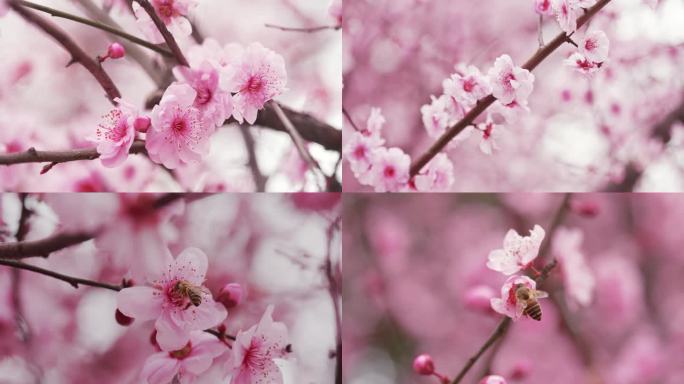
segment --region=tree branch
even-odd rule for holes
[[[112,104],[116,104],[114,99],[119,98],[121,94],[109,76],[102,67],[97,63],[85,52],[63,31],[51,22],[24,8],[18,0],[10,0],[8,5],[27,21],[34,24],[51,36],[56,40],[69,52],[72,57],[70,64],[74,62],[78,62],[91,73],[105,91],[108,98]]]
[[[336,341],[336,346],[335,357],[336,361],[335,370],[335,384],[342,384],[342,325],[341,312],[338,300],[341,290],[340,284],[335,275],[335,271],[333,267],[332,252],[333,232],[341,223],[341,216],[339,216],[329,225],[327,232],[328,239],[327,244],[327,252],[324,267],[325,275],[328,282],[328,291],[334,311],[335,317]]]
[[[283,31],[292,32],[312,33],[327,30],[339,30],[343,27],[340,25],[326,25],[314,27],[286,27],[267,23],[264,27],[276,29]]]
[[[0,165],[8,165],[24,163],[38,163],[49,162],[49,168],[57,164],[67,162],[81,160],[93,160],[99,158],[100,155],[93,146],[93,148],[89,148],[58,151],[39,151],[34,148],[30,148],[24,152],[20,152],[4,154],[0,154]],[[146,154],[144,141],[137,141],[132,144],[129,154]],[[43,173],[50,169],[44,169]]]
[[[68,283],[75,288],[77,288],[82,285],[97,287],[108,289],[116,291],[120,291],[122,288],[121,286],[108,284],[80,278],[70,276],[62,274],[32,265],[19,261],[14,260],[0,259],[0,265],[8,266],[13,268],[26,270],[45,275]]]
[[[157,14],[153,6],[146,0],[133,0],[136,2],[146,11],[163,37],[166,43],[180,65],[189,66],[188,62],[174,38],[163,22]]]
[[[416,176],[425,165],[433,158],[442,151],[451,140],[459,133],[474,122],[475,119],[497,100],[492,94],[478,101],[474,108],[469,111],[462,119],[444,133],[426,152],[419,156],[415,162],[411,165],[410,172],[411,177]],[[535,68],[553,52],[568,40],[569,36],[563,32],[556,36],[551,42],[540,49],[521,67],[531,71]],[[612,0],[599,0],[595,5],[587,10],[577,21],[577,30],[585,24],[598,12]]]
[[[39,240],[27,241],[20,241],[9,243],[0,243],[0,259],[22,259],[30,257],[47,257],[52,253],[59,250],[88,241],[94,238],[94,233],[80,232],[82,233],[59,233]]]
[[[247,126],[239,125],[239,130],[243,138],[247,152],[248,156],[248,161],[247,165],[249,166],[256,188],[256,192],[265,192],[265,187],[267,179],[260,170],[256,155],[255,148],[255,142],[253,137]]]

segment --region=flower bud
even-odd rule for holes
[[[579,201],[577,200],[572,200],[570,206],[572,211],[579,215],[590,218],[597,216],[600,212],[600,207],[598,203],[594,201],[588,200]]]
[[[107,56],[113,59],[117,59],[121,58],[125,56],[125,50],[124,46],[116,42],[115,42],[111,44],[110,44],[108,48]]]
[[[415,372],[421,375],[434,375],[435,371],[434,363],[430,355],[426,354],[421,354],[415,358],[413,364],[413,368]]]
[[[240,304],[243,294],[243,290],[240,284],[234,283],[229,283],[224,286],[219,293],[217,297],[217,301],[223,304],[226,309],[230,309],[235,307]]]
[[[522,380],[528,377],[532,370],[532,365],[530,361],[526,360],[522,360],[515,364],[512,369],[509,375],[512,380]]]
[[[505,379],[501,376],[495,375],[491,375],[484,378],[480,381],[480,384],[506,384],[506,383]]]
[[[131,324],[134,320],[134,319],[125,315],[117,309],[115,313],[115,318],[118,324],[122,326],[127,326]]]
[[[138,116],[134,121],[133,125],[136,131],[143,133],[147,132],[149,128],[151,123],[151,119],[149,117],[145,116]]]

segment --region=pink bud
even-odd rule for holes
[[[415,372],[421,375],[434,375],[435,371],[434,363],[430,355],[426,354],[421,354],[415,358],[413,364],[413,368]]]
[[[230,309],[235,307],[240,304],[241,300],[242,300],[243,290],[240,284],[234,283],[229,283],[224,286],[219,293],[217,297],[217,301],[223,304],[226,309]]]
[[[496,292],[491,287],[483,285],[479,285],[468,289],[465,294],[463,299],[466,307],[472,310],[482,313],[490,313],[492,312],[490,299],[496,296]]]
[[[117,309],[115,313],[115,318],[118,324],[122,326],[127,326],[131,324],[134,320],[134,319],[125,315]]]
[[[528,377],[532,370],[532,366],[531,362],[527,360],[524,360],[519,362],[514,365],[511,372],[509,376],[513,380],[522,380]]]
[[[582,216],[589,217],[589,218],[594,217],[598,215],[600,211],[600,207],[598,203],[594,201],[590,200],[572,200],[570,206],[572,211]]]
[[[145,116],[140,116],[135,119],[133,124],[136,131],[144,133],[149,129],[151,123],[151,119],[149,117]]]
[[[480,384],[506,384],[506,383],[505,379],[501,376],[495,375],[491,375],[484,378],[480,381]]]
[[[116,42],[115,42],[111,44],[110,44],[108,48],[107,56],[113,59],[117,59],[121,58],[125,56],[125,48],[120,44]]]

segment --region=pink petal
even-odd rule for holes
[[[146,379],[149,384],[168,384],[173,378],[179,370],[179,361],[169,357],[167,353],[157,353],[148,358],[145,363],[142,371],[141,376]]]
[[[161,312],[163,300],[161,296],[156,294],[158,292],[154,288],[143,286],[136,286],[121,290],[117,295],[117,307],[122,313],[130,317],[143,321],[157,318]]]
[[[185,329],[190,330],[204,330],[215,326],[221,323],[227,316],[227,312],[224,306],[211,300],[211,301],[204,300],[200,306],[196,307],[192,306],[186,310],[173,312],[172,316],[177,323],[184,324]]]
[[[169,351],[173,351],[178,350],[184,347],[190,339],[190,334],[183,327],[176,323],[170,315],[168,311],[164,311],[158,319],[155,325],[157,331],[156,340],[162,350]]]
[[[174,277],[181,279],[186,280],[195,285],[203,285],[208,265],[208,260],[206,255],[199,248],[190,247],[181,252],[176,259],[172,273]]]

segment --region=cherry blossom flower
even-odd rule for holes
[[[447,96],[442,95],[438,98],[431,96],[432,102],[421,107],[420,111],[422,115],[422,121],[428,135],[433,138],[437,138],[444,134],[450,123],[450,117],[447,108],[449,101]]]
[[[388,149],[384,148],[379,148],[373,156],[373,164],[370,171],[371,175],[372,184],[375,188],[375,192],[395,192],[400,190],[406,186],[409,178],[410,157],[399,148],[393,147]]]
[[[481,380],[479,384],[506,384],[506,380],[501,376],[497,375],[490,375],[485,377]]]
[[[472,107],[479,99],[483,98],[491,93],[491,88],[489,84],[489,79],[481,73],[477,67],[471,65],[461,69],[461,71],[451,75],[448,79],[444,80],[443,84],[444,94],[453,98],[466,108]]]
[[[176,376],[180,384],[193,383],[196,377],[208,370],[211,366],[215,358],[221,355],[229,349],[214,336],[201,331],[196,331],[191,334],[189,342],[183,347],[177,350],[169,352],[163,351],[153,354],[145,361],[141,375],[149,384],[169,384]]]
[[[124,289],[119,292],[117,298],[118,309],[125,315],[142,321],[149,320],[155,320],[156,340],[163,351],[174,351],[183,348],[188,342],[192,331],[204,330],[217,325],[223,321],[227,315],[225,308],[220,303],[216,303],[203,285],[208,266],[207,256],[200,250],[196,248],[187,248],[170,264],[159,280],[154,281],[152,286],[136,286]],[[199,303],[189,297],[198,294]]]
[[[272,318],[273,306],[269,306],[266,310],[258,324],[245,331],[238,332],[232,350],[233,354],[230,369],[232,374],[230,384],[283,384],[282,373],[273,360],[285,358],[289,351],[288,332],[284,323],[274,322]]]
[[[598,70],[599,68],[597,64],[589,60],[579,52],[575,52],[569,56],[565,61],[564,59],[564,64],[573,68],[579,72],[586,75],[590,75]]]
[[[509,104],[515,100],[520,103],[525,102],[533,90],[534,80],[534,75],[527,70],[520,67],[515,66],[510,56],[506,55],[502,55],[495,60],[494,66],[490,69],[488,74],[491,84],[493,96],[504,104]]]
[[[367,121],[365,132],[368,135],[373,135],[380,136],[383,127],[387,120],[383,116],[380,108],[371,108],[371,112]]]
[[[173,71],[176,78],[181,81],[189,85],[195,90],[196,94],[193,106],[200,111],[207,122],[217,127],[223,125],[226,119],[232,115],[233,111],[233,99],[229,92],[222,90],[219,86],[219,73],[209,62],[205,61],[197,68],[192,69],[184,66],[176,66]]]
[[[414,177],[414,183],[416,191],[448,191],[454,181],[453,166],[452,162],[445,153],[440,153],[433,158],[427,165],[422,172]]]
[[[531,231],[529,236],[522,237],[513,229],[509,230],[505,236],[502,249],[497,249],[491,252],[488,257],[487,267],[491,269],[502,273],[506,275],[511,275],[528,267],[538,255],[539,249],[545,235],[544,229],[540,225],[535,225]]]
[[[235,71],[228,81],[228,90],[235,93],[234,100],[235,107],[232,115],[240,122],[247,121],[250,125],[255,122],[258,110],[263,108],[265,103],[286,91],[287,76],[283,57],[257,43],[253,43],[243,51],[239,61],[236,65]]]
[[[171,169],[177,168],[181,164],[197,162],[209,152],[209,139],[212,129],[204,122],[200,111],[194,107],[197,93],[193,88],[186,84],[175,83],[167,88],[159,104],[154,107],[151,112],[151,127],[147,133],[146,148],[151,159]]]
[[[156,13],[172,34],[179,37],[188,36],[192,33],[192,27],[189,21],[186,17],[190,9],[195,7],[198,3],[194,0],[149,0]],[[134,13],[136,17],[138,26],[146,37],[152,42],[157,44],[165,42],[163,37],[149,15],[137,2],[133,2],[132,5]]]
[[[551,4],[551,0],[535,0],[535,12],[541,15],[543,15],[548,16],[553,15],[553,10]]]
[[[488,115],[485,122],[477,125],[477,130],[481,131],[482,137],[479,146],[480,150],[485,154],[490,155],[492,154],[494,150],[499,150],[498,141],[502,134],[503,126],[495,124],[492,119],[491,115]]]
[[[366,184],[370,182],[369,177],[375,151],[381,149],[384,142],[383,138],[373,135],[365,135],[361,132],[354,132],[343,149],[343,154],[349,163],[356,178],[361,182]]]
[[[585,35],[579,46],[579,52],[590,61],[596,63],[602,63],[608,58],[609,44],[609,40],[604,32],[599,30],[593,30]]]
[[[525,307],[523,302],[519,301],[516,294],[516,290],[521,286],[525,286],[531,289],[536,290],[536,282],[527,276],[514,275],[514,276],[509,277],[502,287],[500,298],[492,298],[490,303],[493,310],[499,313],[510,317],[515,321],[519,320],[523,315]],[[537,291],[536,299],[548,297],[548,293],[541,291]]]
[[[530,112],[527,101],[520,102],[514,101],[508,104],[504,104],[498,101],[497,101],[489,108],[489,114],[492,121],[496,124],[514,124],[518,122],[520,118]]]
[[[563,278],[565,283],[564,288],[570,304],[576,307],[589,305],[591,302],[595,285],[595,279],[591,270],[587,264],[584,255],[581,251],[581,244],[583,240],[583,234],[581,230],[576,228],[572,229],[561,227],[556,232],[552,246],[552,253],[558,261],[560,265]]]
[[[97,151],[100,155],[100,161],[106,167],[114,167],[124,162],[128,156],[131,147],[135,138],[135,133],[134,122],[139,117],[138,112],[134,106],[118,98],[116,98],[117,107],[108,112],[103,118],[104,121],[98,125],[95,137],[89,139],[97,145]]]
[[[579,17],[581,10],[577,0],[552,0],[552,8],[561,29],[568,34],[575,32],[577,28],[577,18]]]

